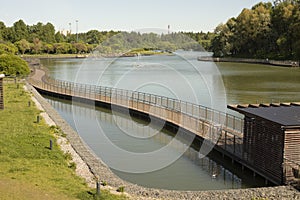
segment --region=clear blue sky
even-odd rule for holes
[[[70,29],[69,23],[71,23],[72,32],[76,32],[76,20],[78,20],[78,28],[79,32],[85,32],[92,29],[103,30],[122,30],[129,31],[146,28],[153,28],[166,29],[169,24],[172,31],[212,31],[218,24],[226,22],[229,18],[237,16],[243,8],[249,8],[261,1],[269,1],[267,0],[180,0],[93,0],[24,0],[25,1],[14,0],[2,1],[0,8],[0,21],[3,21],[7,26],[11,26],[16,21],[20,19],[24,20],[26,24],[32,25],[38,22],[46,23],[50,22],[55,26],[56,31]]]

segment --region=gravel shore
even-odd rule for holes
[[[58,126],[66,134],[66,138],[62,137],[58,137],[57,141],[63,151],[71,154],[76,165],[76,173],[84,178],[90,187],[95,187],[95,177],[102,181],[105,181],[109,185],[104,188],[114,191],[120,186],[124,186],[126,191],[129,195],[130,199],[182,199],[180,200],[189,199],[256,199],[300,199],[300,193],[292,187],[288,186],[284,186],[260,188],[241,189],[229,190],[207,191],[177,191],[146,188],[124,181],[111,172],[108,166],[103,163],[89,148],[80,137],[58,113],[31,85],[27,84],[26,87],[33,95],[33,100],[39,109],[45,111],[40,114],[48,124]]]

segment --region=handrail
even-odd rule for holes
[[[37,88],[46,91],[64,95],[98,101],[131,109],[151,115],[175,124],[209,141],[213,144],[215,144],[220,148],[240,159],[243,159],[244,153],[241,145],[243,142],[243,138],[244,120],[240,118],[230,114],[212,109],[204,106],[176,99],[158,95],[136,91],[109,87],[70,82],[51,78],[48,74],[41,71],[37,72],[38,69],[35,70],[36,75],[28,77],[28,82]]]
[[[224,126],[229,129],[231,129],[235,132],[242,134],[243,132],[243,119],[233,115],[220,111],[204,106],[168,97],[153,94],[142,92],[103,86],[92,85],[81,83],[77,83],[56,79],[54,79],[47,74],[42,77],[42,81],[46,84],[50,85],[62,91],[64,89],[71,91],[74,93],[79,92],[91,93],[90,96],[94,93],[101,94],[107,97],[111,97],[112,95],[116,95],[123,98],[127,98],[127,100],[134,100],[137,102],[142,102],[151,105],[167,109],[173,111],[182,113],[198,119],[207,121],[215,124],[219,124]]]

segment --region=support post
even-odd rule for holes
[[[38,114],[37,119],[37,121],[35,122],[39,123],[40,121],[40,116]]]
[[[51,151],[53,148],[53,142],[51,138],[50,140],[50,146],[49,147]]]
[[[234,135],[233,141],[234,139],[233,144],[233,152],[235,155],[236,151],[236,136]]]
[[[100,192],[101,194],[100,189],[100,184],[101,186],[99,179],[97,179],[96,184],[96,195],[99,196],[100,196]]]

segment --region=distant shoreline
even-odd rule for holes
[[[30,55],[26,54],[22,55],[19,56],[24,59],[37,58],[41,59],[56,58],[66,59],[69,58],[76,58],[78,59],[87,58],[91,55],[94,55],[91,53],[87,53],[89,54],[48,54]],[[109,58],[128,57],[146,56],[159,55],[169,55],[172,53],[162,52],[144,52],[139,54],[135,53],[120,53],[102,54],[96,54],[100,56],[101,56],[105,58]]]
[[[290,67],[299,67],[299,61],[286,60],[282,61],[277,60],[261,59],[256,59],[240,58],[222,57],[214,57],[205,56],[201,57],[198,57],[197,59],[198,61],[213,62],[229,62],[244,63],[261,64],[277,66]]]
[[[47,54],[31,55],[25,55],[27,54],[19,56],[24,59],[37,58],[41,59],[52,58],[63,58],[61,59],[70,58],[87,58],[89,54]]]

